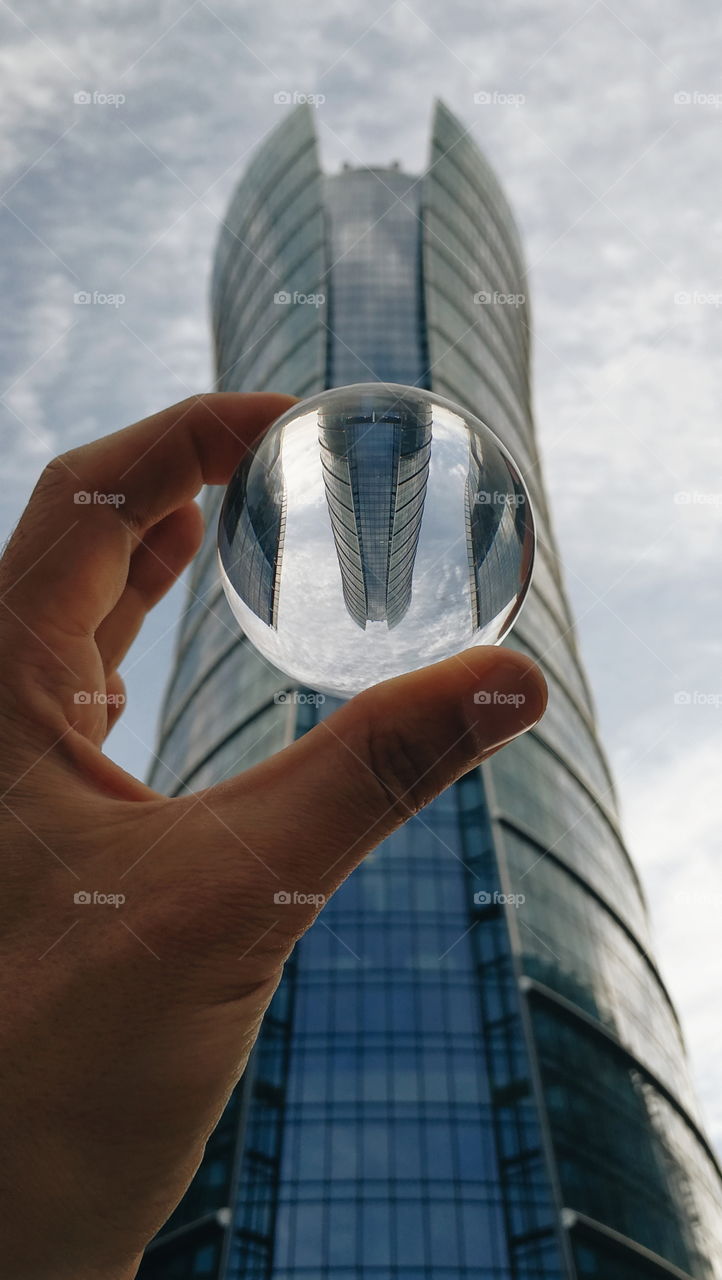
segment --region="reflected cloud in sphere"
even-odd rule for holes
[[[533,516],[528,495],[516,464],[492,431],[471,413],[432,392],[415,387],[373,382],[335,388],[301,401],[276,421],[238,468],[227,489],[219,520],[218,547],[222,579],[231,609],[247,637],[269,661],[298,683],[345,698],[379,681],[438,661],[473,645],[500,643],[516,619],[531,581],[535,541]]]

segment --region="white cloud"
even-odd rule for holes
[[[722,1051],[722,1027],[719,1016],[720,922],[722,915],[722,863],[719,857],[719,780],[722,773],[722,709],[707,704],[696,709],[690,705],[675,706],[675,730],[664,751],[646,760],[643,769],[633,772],[626,793],[626,825],[631,851],[641,871],[651,902],[656,948],[674,1000],[683,1012],[683,1023],[703,1106],[715,1141],[722,1145],[722,1102],[719,1091],[718,1065]],[[722,680],[717,691],[722,702]]]
[[[536,334],[535,388],[545,475],[590,675],[630,827],[632,850],[642,861],[655,914],[664,969],[681,1005],[704,1094],[710,1104],[717,1037],[710,1014],[722,974],[712,911],[678,912],[675,885],[714,883],[715,838],[720,825],[719,756],[707,727],[696,741],[671,709],[675,688],[714,689],[719,668],[719,509],[673,506],[675,490],[720,487],[720,307],[674,305],[676,290],[722,291],[717,245],[720,225],[719,109],[673,103],[674,92],[716,89],[721,18],[699,4],[686,9],[683,24],[667,5],[618,9],[601,0],[588,11],[572,2],[541,8],[516,0],[491,12],[450,0],[349,7],[277,0],[241,12],[230,0],[117,5],[95,0],[69,8],[60,0],[25,0],[22,24],[4,7],[0,124],[6,144],[1,187],[13,186],[0,213],[6,250],[0,390],[14,383],[2,416],[5,476],[2,517],[10,527],[46,453],[119,426],[211,383],[206,279],[220,215],[253,145],[281,118],[272,94],[280,87],[327,94],[318,116],[324,164],[400,160],[413,172],[426,161],[431,98],[438,93],[468,123],[507,187],[526,239]],[[178,593],[160,609],[134,654],[128,724],[149,743],[172,650]],[[74,307],[77,288],[126,293],[122,308]],[[136,738],[119,730],[111,750],[130,768],[143,769]],[[74,104],[77,89],[126,93],[123,107]],[[525,94],[520,107],[473,104],[479,89]]]

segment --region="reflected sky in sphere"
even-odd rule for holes
[[[512,457],[488,428],[467,411],[432,392],[404,385],[372,382],[337,388],[307,398],[278,419],[243,461],[228,484],[219,520],[218,547],[223,585],[235,618],[260,653],[297,683],[345,698],[379,681],[438,661],[473,645],[498,643],[512,626],[530,584],[535,546],[533,514],[526,489]]]

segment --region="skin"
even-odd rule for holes
[[[18,1280],[126,1280],[135,1276],[142,1250],[179,1201],[201,1160],[204,1145],[243,1069],[287,956],[318,913],[316,906],[274,904],[279,888],[328,897],[374,846],[458,777],[537,721],[546,706],[546,686],[537,666],[514,652],[486,646],[368,690],[279,754],[225,783],[181,799],[162,797],[107,759],[101,747],[120,705],[96,696],[123,694],[118,668],[146,616],[195,554],[202,538],[203,520],[194,500],[203,483],[226,484],[248,446],[294,399],[270,394],[198,396],[54,460],[43,472],[0,563],[0,818],[3,852],[0,868],[0,1197],[3,1206],[0,1245],[4,1273]],[[75,892],[124,893],[123,907],[76,904]],[[78,490],[124,495],[123,505],[76,504]],[[474,702],[479,691],[523,694],[524,702]]]

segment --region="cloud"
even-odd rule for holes
[[[517,0],[488,13],[454,0],[378,1],[364,9],[277,0],[241,11],[228,0],[119,5],[94,0],[69,8],[59,0],[25,0],[21,20],[3,6],[0,191],[9,189],[0,210],[5,253],[0,381],[5,484],[0,515],[9,530],[47,455],[150,413],[212,383],[206,280],[220,217],[252,148],[282,116],[272,97],[277,89],[324,92],[318,118],[323,163],[401,161],[413,173],[426,162],[431,99],[437,93],[460,115],[497,169],[510,195],[526,244],[536,340],[534,382],[543,467],[581,640],[636,853],[646,871],[665,972],[680,1002],[704,1092],[710,1099],[716,1037],[709,1012],[722,973],[710,911],[677,912],[668,885],[707,881],[720,822],[719,758],[708,728],[695,742],[672,709],[675,689],[715,689],[719,663],[719,507],[673,504],[675,491],[721,488],[719,412],[722,394],[719,348],[722,306],[674,302],[677,292],[721,293],[718,139],[721,110],[703,99],[717,85],[721,17],[696,4],[672,24],[663,6],[618,10],[606,3],[541,7]],[[136,773],[144,770],[169,662],[181,592],[160,608],[134,652],[127,723],[115,732],[110,751]],[[77,289],[126,294],[123,306],[74,304]],[[73,102],[77,91],[126,95],[123,105]],[[521,106],[503,105],[505,92],[525,95]],[[498,95],[486,106],[473,101],[481,89]],[[678,799],[694,832],[694,840],[674,809]]]
[[[656,951],[678,1007],[683,1011],[683,1024],[703,1106],[714,1141],[722,1145],[722,1102],[720,1098],[718,1065],[722,1048],[722,1030],[719,1017],[719,938],[722,909],[722,865],[719,858],[718,794],[722,763],[720,731],[722,708],[706,703],[696,707],[686,704],[675,706],[675,733],[669,737],[665,750],[645,762],[645,767],[632,773],[626,795],[626,828],[632,853],[642,874],[652,906]],[[717,692],[722,705],[722,681]]]

